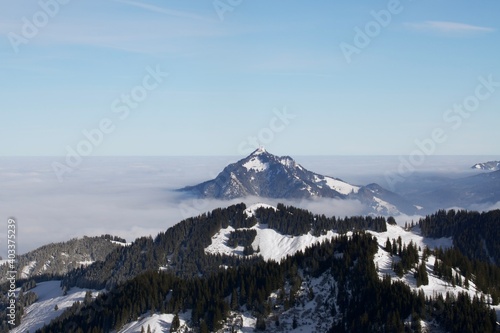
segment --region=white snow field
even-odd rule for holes
[[[67,308],[72,306],[75,301],[83,301],[87,290],[77,288],[73,288],[68,292],[66,296],[63,296],[63,292],[60,286],[60,281],[40,282],[34,289],[29,290],[37,294],[38,298],[37,302],[31,305],[25,309],[25,314],[22,318],[21,325],[11,330],[10,333],[24,333],[28,331],[33,332],[47,324],[53,319],[59,316]],[[92,289],[92,295],[93,297],[97,296],[98,292]],[[58,310],[54,310],[57,304]]]
[[[315,176],[315,182],[318,184],[323,184],[332,189],[342,194],[347,195],[351,194],[352,193],[356,193],[359,191],[359,187],[347,183],[340,180],[339,180],[326,176],[322,178]]]
[[[141,332],[141,329],[144,328],[144,332],[148,332],[148,326],[152,333],[170,332],[171,325],[173,321],[175,315],[171,314],[154,314],[150,316],[145,316],[140,318],[136,321],[130,323],[126,325],[117,332],[120,333],[137,333]],[[179,333],[183,332],[189,328],[187,324],[191,317],[191,313],[187,312],[179,315],[180,329],[176,331]]]

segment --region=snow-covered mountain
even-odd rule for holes
[[[183,188],[179,191],[189,192],[201,198],[211,198],[227,200],[249,196],[256,196],[264,198],[293,199],[333,198],[358,200],[366,204],[368,208],[367,212],[379,214],[395,215],[400,213],[413,214],[419,209],[397,194],[384,189],[376,184],[365,186],[354,185],[337,178],[321,175],[307,170],[289,156],[277,156],[268,152],[263,148],[259,148],[245,158],[227,166],[215,179],[204,182],[200,184]]]
[[[373,261],[380,281],[389,278],[392,283],[402,282],[415,292],[422,292],[428,299],[447,294],[456,296],[460,293],[468,294],[471,299],[475,296],[483,297],[486,303],[491,303],[491,296],[481,291],[471,279],[466,285],[452,283],[439,276],[434,269],[438,261],[434,254],[425,255],[426,247],[431,250],[439,248],[444,249],[453,247],[453,239],[449,237],[435,238],[423,237],[419,228],[405,229],[396,225],[387,224],[384,232],[366,231],[375,238],[378,245]],[[313,276],[304,270],[299,270],[299,274],[302,278],[296,292],[294,306],[284,306],[282,292],[290,293],[291,285],[287,284],[283,290],[273,290],[264,302],[270,307],[270,312],[264,319],[267,326],[266,332],[327,332],[334,322],[342,319],[342,299],[339,295],[341,283],[339,277],[332,274],[329,270],[317,276]],[[296,236],[284,234],[263,223],[257,218],[255,225],[248,227],[223,226],[211,237],[211,241],[204,250],[205,254],[225,255],[240,257],[261,256],[263,260],[278,262],[314,246],[341,235],[335,230],[331,230],[321,235],[314,235],[310,232]],[[43,282],[33,290],[38,296],[38,301],[26,309],[22,325],[13,332],[33,331],[59,315],[75,301],[82,301],[86,291],[77,288],[71,289],[68,295],[63,295],[58,282]],[[418,286],[415,278],[416,267],[399,276],[394,271],[394,264],[401,260],[398,255],[389,253],[386,246],[387,239],[400,239],[402,248],[406,248],[412,244],[418,248],[418,260],[425,264],[425,268],[428,275],[428,283]],[[124,333],[147,331],[170,332],[176,313],[168,312],[161,313],[149,311],[133,319],[115,332]],[[223,327],[216,332],[255,332],[259,320],[255,311],[243,306],[236,310],[231,310],[223,320]],[[251,245],[257,253],[245,255],[241,246],[231,246],[228,241],[235,232],[243,232],[250,230],[256,231]],[[177,313],[180,327],[177,332],[193,331],[192,314],[190,309]],[[444,331],[434,319],[435,311],[426,319],[421,317],[419,323],[425,332],[440,332]],[[259,203],[246,208],[242,213],[248,221],[257,217],[259,208],[271,209],[279,213],[279,208]],[[456,280],[466,280],[466,276],[458,269],[452,269]],[[345,254],[340,248],[335,254],[335,258],[342,258]],[[500,306],[492,306],[499,314]],[[412,318],[407,318],[406,323],[410,326]],[[346,235],[353,238],[353,233],[349,231]],[[54,311],[56,304],[59,309]],[[314,254],[320,256],[320,252]]]
[[[308,171],[288,156],[279,157],[269,153],[263,148],[259,148],[245,158],[235,163],[228,165],[215,179],[193,186],[187,187],[181,190],[192,192],[206,198],[233,199],[251,195],[272,198],[291,198],[298,199],[314,197],[344,197],[359,190],[359,186],[354,186],[338,179],[322,176]]]
[[[39,283],[31,292],[37,295],[37,301],[25,309],[23,317],[20,325],[10,330],[9,333],[17,333],[34,332],[45,325],[49,324],[51,320],[60,316],[64,311],[72,306],[76,302],[81,302],[85,300],[86,293],[90,291],[92,298],[95,298],[99,292],[92,290],[86,290],[78,288],[74,288],[65,294],[60,286],[60,281],[54,280]]]
[[[476,164],[471,167],[473,169],[489,171],[495,171],[500,170],[500,161],[488,161],[490,162],[478,163]]]

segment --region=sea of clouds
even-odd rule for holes
[[[328,199],[310,201],[304,200],[297,201],[269,200],[252,197],[230,201],[193,199],[175,190],[188,185],[193,185],[213,178],[227,165],[242,157],[89,157],[60,183],[51,167],[54,157],[0,157],[0,227],[0,255],[6,257],[7,221],[11,216],[17,220],[17,251],[21,254],[48,243],[68,240],[75,237],[110,234],[119,236],[131,241],[140,236],[154,236],[185,218],[242,201],[249,204],[265,201],[270,204],[281,202],[292,204],[329,216],[335,215],[340,217],[360,214],[366,210],[360,202]],[[367,157],[354,156],[318,157],[294,156],[295,160],[309,170],[342,179],[352,184],[363,185],[375,182],[385,187],[387,170],[397,170],[399,161],[397,156]],[[436,157],[430,159],[417,171],[421,173],[433,173],[443,177],[461,177],[479,172],[469,169],[474,163],[487,161],[490,157]],[[402,224],[419,216],[402,216],[397,219]],[[399,187],[404,190],[404,181]],[[484,210],[489,207],[477,207]]]

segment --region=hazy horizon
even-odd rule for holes
[[[24,253],[47,243],[65,241],[75,237],[113,234],[131,241],[137,237],[155,235],[185,218],[239,202],[255,203],[261,201],[272,203],[285,202],[331,216],[359,215],[365,209],[360,203],[327,199],[312,201],[303,200],[299,201],[256,198],[245,198],[228,201],[220,200],[197,200],[186,197],[172,190],[214,178],[226,165],[237,161],[239,157],[89,157],[60,184],[51,167],[52,158],[46,157],[23,157],[9,158],[1,157],[0,162],[0,210],[6,219],[13,216],[18,220],[18,253]],[[397,170],[399,159],[393,156],[358,157],[324,156],[309,157],[291,156],[300,164],[311,171],[339,178],[351,183],[361,185],[376,182],[384,186],[386,170]],[[439,176],[460,177],[482,173],[469,168],[475,163],[485,162],[486,155],[479,159],[475,156],[449,157],[431,156],[416,174],[431,173]],[[3,249],[0,255],[5,256]],[[401,216],[402,224],[405,217]]]

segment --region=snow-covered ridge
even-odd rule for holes
[[[139,320],[132,322],[124,326],[118,333],[132,333],[141,332],[141,329],[144,329],[144,332],[148,332],[148,326],[150,331],[158,333],[163,332],[170,332],[172,322],[175,316],[172,314],[152,314],[154,315],[141,317]],[[180,333],[186,331],[190,331],[187,323],[190,321],[191,315],[191,311],[185,313],[179,314],[180,328],[176,332]]]
[[[426,268],[429,280],[429,284],[418,287],[415,279],[413,275],[415,270],[411,270],[400,278],[395,273],[392,268],[392,264],[398,260],[398,256],[392,256],[384,250],[387,237],[391,240],[401,237],[403,244],[407,245],[413,242],[419,249],[419,260],[422,260],[423,251],[427,246],[431,249],[442,248],[444,249],[453,247],[453,242],[452,238],[442,238],[436,239],[430,238],[426,238],[420,235],[420,231],[417,226],[410,231],[399,226],[387,225],[387,231],[379,233],[371,231],[367,231],[375,236],[379,245],[379,249],[374,259],[375,264],[378,269],[378,274],[381,279],[386,275],[390,276],[393,281],[402,281],[414,290],[422,290],[426,296],[432,297],[438,294],[445,294],[449,292],[457,295],[461,292],[467,292],[472,298],[478,294],[484,294],[477,289],[473,282],[469,280],[469,287],[467,288],[458,285],[454,286],[452,284],[441,279],[433,273],[436,256],[430,255],[426,262]],[[458,270],[453,270],[453,275],[457,274],[461,275]],[[461,280],[465,280],[464,275]],[[484,295],[488,299],[488,295]]]
[[[300,169],[303,169],[300,165],[296,164],[296,163],[292,158],[288,157],[284,157],[280,158],[280,163],[285,166],[289,168],[292,168],[296,166]]]
[[[326,234],[319,237],[314,236],[309,233],[305,235],[295,236],[283,235],[274,230],[267,227],[267,225],[258,223],[251,228],[237,230],[256,230],[257,234],[253,243],[252,247],[255,251],[260,250],[257,254],[262,256],[264,260],[269,261],[269,260],[278,261],[282,259],[295,254],[300,251],[303,251],[313,245],[332,238],[339,235],[331,231]],[[229,238],[229,234],[236,230],[230,226],[228,228],[222,229],[212,238],[212,243],[204,251],[209,254],[219,254],[243,256],[244,247],[240,246],[233,248],[226,245]]]
[[[21,271],[21,278],[24,279],[28,279],[31,274],[31,273],[35,267],[37,263],[37,261],[31,261],[28,265],[24,266]]]
[[[376,202],[376,207],[375,205],[374,209],[381,214],[397,215],[399,212],[397,208],[393,205],[385,201],[380,199],[381,198],[373,197],[374,201]]]
[[[262,256],[265,261],[272,260],[279,261],[287,256],[292,255],[324,240],[329,239],[339,234],[330,231],[325,235],[318,237],[314,236],[309,233],[305,235],[297,236],[282,235],[273,229],[268,228],[266,224],[258,223],[251,228],[243,228],[238,230],[256,230],[257,234],[252,245],[254,250],[261,250],[256,254]],[[241,246],[234,248],[228,246],[227,242],[229,238],[229,234],[236,230],[230,226],[228,228],[222,229],[212,238],[212,243],[205,250],[206,253],[213,254],[238,255],[242,257],[244,248]],[[260,208],[271,208],[277,211],[276,207],[262,203],[258,203],[247,208],[244,213],[249,217],[255,216],[255,211]]]
[[[500,170],[500,161],[490,161],[488,162],[482,163],[478,163],[471,167],[473,169],[489,171],[495,171]]]
[[[21,325],[11,330],[10,333],[24,333],[28,331],[33,332],[47,324],[49,324],[52,319],[56,318],[62,314],[64,310],[72,306],[75,301],[83,301],[87,291],[79,288],[72,288],[65,296],[60,286],[60,281],[49,281],[40,283],[33,289],[31,291],[38,295],[38,301],[25,309],[25,314],[22,318]],[[93,290],[93,297],[97,296],[98,292]]]
[[[398,256],[392,256],[384,250],[387,237],[391,240],[401,238],[403,244],[407,245],[411,242],[417,246],[421,260],[425,248],[433,249],[440,248],[446,249],[453,246],[453,241],[451,237],[435,239],[423,237],[420,233],[420,229],[416,227],[409,231],[399,226],[387,224],[387,231],[383,232],[367,231],[376,238],[379,245],[379,250],[375,256],[374,261],[381,279],[386,275],[390,275],[392,280],[398,280],[402,281],[415,290],[421,289],[427,296],[431,297],[437,294],[445,294],[450,291],[456,295],[460,292],[466,292],[472,297],[477,294],[482,294],[471,280],[468,288],[453,285],[436,276],[433,271],[436,258],[432,255],[427,259],[426,266],[430,284],[418,287],[413,274],[415,270],[411,270],[400,279],[392,269],[393,262],[398,260]],[[330,231],[325,235],[317,237],[309,234],[298,236],[283,235],[263,224],[258,223],[250,229],[258,231],[251,248],[260,251],[253,255],[260,255],[266,261],[272,260],[278,262],[288,256],[304,250],[314,245],[340,235],[334,231]],[[243,246],[233,248],[227,245],[230,233],[236,230],[230,226],[228,228],[222,229],[212,238],[212,243],[205,249],[205,253],[243,256]],[[261,207],[274,207],[264,204],[257,204],[248,208],[245,212],[248,216],[254,216],[255,210]],[[461,274],[456,269],[453,274]],[[484,295],[488,300],[489,295]]]
[[[314,180],[318,185],[323,186],[327,186],[331,189],[345,195],[348,195],[352,193],[358,193],[359,189],[359,187],[347,183],[330,177],[325,176],[321,176],[315,175]]]
[[[127,242],[129,243],[117,242],[119,241],[110,240],[111,243],[125,247],[125,246],[129,246],[133,243]]]
[[[254,204],[248,207],[244,212],[248,217],[254,216],[257,209],[258,210],[260,208],[271,208],[275,210],[276,212],[277,208],[276,207],[263,203],[256,203],[258,204]]]
[[[249,161],[242,165],[247,169],[247,171],[253,170],[257,172],[260,172],[265,170],[268,169],[269,165],[268,163],[263,163],[258,157],[254,157],[249,160]]]
[[[374,259],[380,278],[388,274],[395,280],[402,280],[412,288],[417,290],[416,281],[411,271],[401,278],[397,277],[392,268],[393,261],[397,259],[384,250],[387,237],[391,240],[401,237],[402,243],[407,245],[413,242],[419,249],[420,258],[425,248],[433,249],[440,248],[446,249],[453,246],[453,241],[451,237],[435,239],[423,237],[420,233],[420,229],[416,227],[409,231],[399,226],[387,224],[387,232],[381,232],[367,231],[376,238],[379,245],[379,250]],[[327,234],[318,237],[308,234],[297,236],[283,235],[263,224],[258,223],[250,229],[258,231],[252,245],[254,250],[260,250],[256,255],[262,256],[264,260],[278,261],[314,245],[333,238],[340,234],[329,230]],[[458,286],[453,287],[450,283],[444,281],[433,274],[434,263],[437,258],[430,256],[426,264],[429,277],[429,284],[420,287],[428,297],[440,293],[452,292],[456,294],[460,292],[466,292],[473,296],[479,292],[471,281],[468,289]],[[205,253],[243,256],[243,247],[232,248],[226,245],[229,238],[229,234],[236,230],[231,226],[219,231],[212,239],[212,243],[205,249]],[[249,217],[255,215],[256,209],[263,207],[277,209],[272,206],[260,203],[249,207],[245,212]]]
[[[407,245],[411,242],[419,248],[420,261],[422,258],[423,252],[426,247],[432,249],[441,248],[445,249],[453,246],[453,241],[451,237],[438,239],[422,237],[418,226],[408,230],[399,226],[387,224],[387,232],[381,232],[367,231],[376,238],[379,245],[378,251],[375,255],[374,260],[380,279],[387,275],[394,281],[402,281],[414,290],[422,290],[426,296],[433,297],[438,294],[444,294],[448,292],[457,295],[462,292],[468,293],[472,298],[476,295],[484,295],[487,301],[491,298],[477,289],[473,281],[469,281],[469,287],[450,284],[437,276],[433,273],[436,256],[430,255],[426,261],[426,267],[429,283],[418,288],[414,274],[415,270],[411,270],[400,278],[393,271],[392,265],[399,260],[399,256],[392,256],[384,250],[387,237],[391,240],[401,238],[403,244]],[[257,230],[257,235],[252,245],[254,250],[261,250],[256,254],[262,256],[264,260],[279,261],[287,256],[292,255],[327,239],[338,236],[335,232],[329,231],[327,235],[316,237],[310,234],[295,236],[283,235],[263,224],[258,224],[249,229]],[[232,226],[219,231],[212,239],[212,244],[205,249],[206,253],[233,255],[243,255],[243,247],[233,248],[226,245],[230,233],[235,230]],[[306,291],[311,287],[316,295],[322,293],[321,286],[328,286],[328,292],[334,280],[324,281],[331,277],[322,276],[307,282]],[[255,319],[248,313],[235,314],[236,317],[246,316],[247,320],[241,331],[242,332],[250,331],[255,325]],[[304,312],[314,314],[319,305],[311,301],[302,305]],[[255,210],[261,207],[277,209],[267,204],[257,204],[248,208],[245,212],[248,216],[254,216]],[[310,328],[313,332],[325,319],[312,317],[305,322],[310,324]],[[280,319],[284,324],[287,320],[287,316],[284,312]],[[458,269],[454,269],[453,274],[462,275]],[[495,306],[495,310],[499,313],[500,306]],[[306,325],[302,325],[301,329],[305,329]],[[422,321],[423,326],[427,324]]]
[[[254,250],[260,249],[259,253],[266,260],[272,260],[279,261],[289,255],[292,255],[301,250],[303,250],[325,240],[340,235],[333,231],[328,231],[327,235],[323,235],[318,237],[309,234],[297,236],[283,235],[263,224],[258,223],[251,228],[243,228],[238,230],[248,230],[252,229],[258,231],[252,246]],[[379,233],[371,231],[367,231],[374,235],[383,248],[388,237],[392,240],[401,237],[404,244],[408,244],[412,242],[418,246],[423,250],[426,246],[432,249],[440,247],[445,248],[452,247],[453,243],[452,238],[444,238],[436,239],[423,237],[417,227],[412,230],[406,230],[399,226],[394,226],[387,223],[387,231]],[[243,255],[243,247],[232,248],[226,245],[230,233],[236,230],[231,225],[227,228],[221,229],[217,234],[212,237],[212,243],[205,250],[206,253],[216,254],[237,255]],[[277,208],[271,205],[263,203],[257,203],[248,207],[244,212],[248,217],[255,216],[256,210],[260,208],[271,208],[277,211]]]

